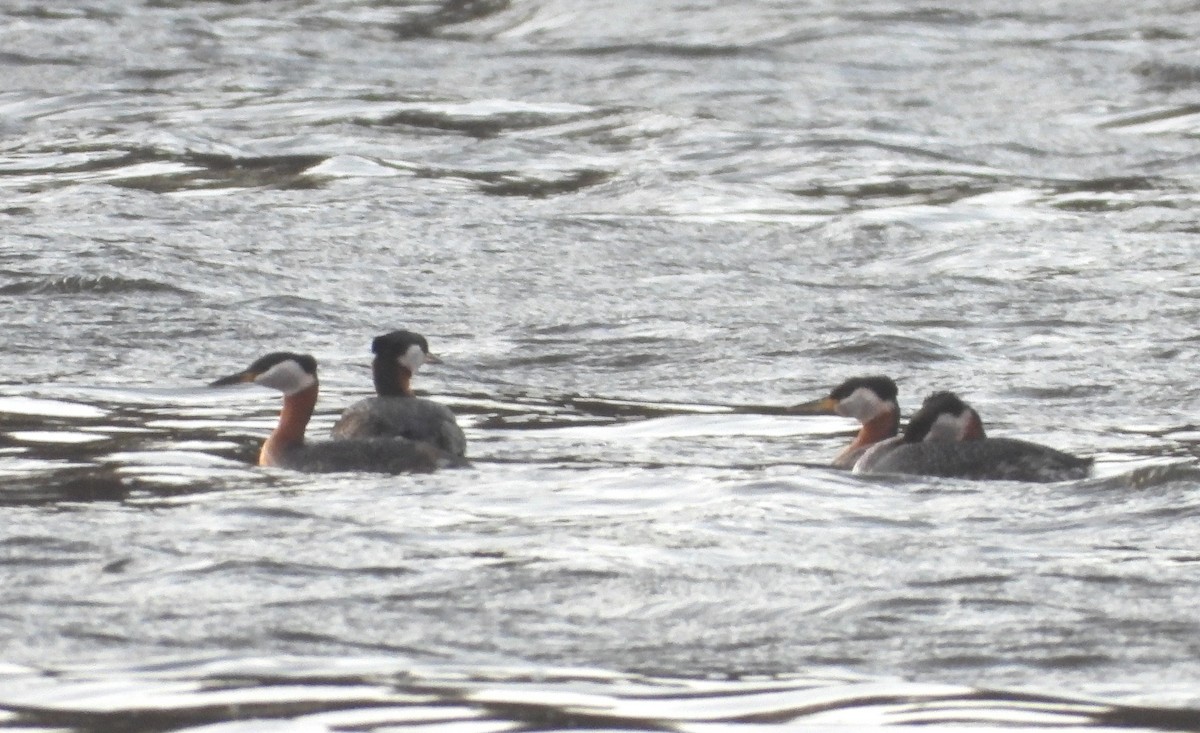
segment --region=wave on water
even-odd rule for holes
[[[1120,474],[1090,480],[1086,482],[1093,489],[1135,489],[1142,490],[1166,486],[1177,483],[1183,483],[1189,486],[1193,486],[1200,482],[1200,467],[1193,461],[1175,461],[1168,463],[1138,467]]]
[[[1153,108],[1135,110],[1115,115],[1097,125],[1103,129],[1120,129],[1130,132],[1139,132],[1149,134],[1159,134],[1173,131],[1194,134],[1200,117],[1200,105],[1190,103],[1179,105],[1157,106]]]
[[[296,176],[328,157],[317,154],[242,155],[152,147],[132,147],[126,142],[119,142],[107,149],[91,144],[80,147],[67,146],[24,156],[18,165],[9,165],[0,170],[0,183],[7,187],[35,190],[48,186],[58,187],[69,184],[106,183],[116,186],[159,193],[169,193],[183,190],[283,186],[296,183]]]
[[[0,295],[71,295],[86,294],[90,295],[121,294],[187,294],[186,290],[164,282],[143,278],[128,278],[112,275],[67,275],[65,276],[48,276],[22,279],[0,286]]]
[[[458,132],[478,137],[490,137],[506,131],[516,131],[556,125],[579,120],[603,117],[610,113],[606,110],[573,104],[536,104],[503,100],[479,100],[462,102],[444,102],[432,101],[404,104],[376,120],[367,120],[371,124],[408,126]]]
[[[170,157],[156,167],[136,166],[112,172],[114,185],[160,193],[212,189],[236,189],[262,187],[308,187],[300,175],[323,160],[325,156],[304,154],[271,156],[238,156],[195,152]]]
[[[118,187],[158,193],[233,190],[252,188],[304,189],[316,187],[329,178],[408,176],[430,179],[460,179],[474,184],[481,192],[495,195],[540,198],[578,191],[608,181],[615,173],[605,168],[578,164],[559,168],[542,165],[525,170],[511,167],[468,167],[415,164],[409,161],[329,153],[249,156],[195,152],[171,153],[159,151],[144,151],[134,154],[106,158],[67,168],[60,166],[61,152],[50,155],[42,166],[0,172],[0,176],[17,187],[33,188],[42,185],[47,177],[53,177],[59,186],[66,182],[81,184],[102,181]],[[518,113],[518,120],[503,112],[493,115],[458,117],[435,112],[417,110],[401,113],[372,124],[400,124],[454,132],[473,137],[488,138],[510,131],[555,124],[553,120],[532,120]]]
[[[130,488],[115,469],[103,466],[62,466],[46,465],[36,475],[22,476],[4,476],[4,490],[0,495],[0,506],[26,506],[70,502],[125,501],[129,496]]]
[[[808,350],[815,355],[824,358],[843,359],[862,362],[892,362],[904,364],[922,364],[961,359],[961,355],[954,352],[943,343],[933,339],[893,334],[870,334],[842,339],[827,345],[822,345]]]
[[[326,660],[282,657],[159,663],[127,668],[89,667],[47,670],[12,667],[0,670],[0,730],[171,730],[244,721],[273,730],[338,731],[422,730],[477,731],[588,729],[701,731],[712,727],[760,729],[764,726],[817,726],[851,730],[898,728],[1035,730],[1118,728],[1124,730],[1200,730],[1200,709],[1127,705],[1115,702],[946,685],[879,680],[839,674],[736,679],[678,679],[586,669],[496,668],[467,669],[414,667],[384,658]]]
[[[391,30],[401,39],[422,38],[441,34],[448,27],[481,20],[501,13],[509,9],[512,4],[510,0],[448,0],[441,3],[431,12],[414,13],[392,24]]]
[[[769,57],[770,50],[751,45],[710,43],[673,43],[660,41],[653,43],[636,43],[601,45],[569,49],[567,53],[582,56],[626,56],[659,57],[687,59],[730,58],[739,57]]]
[[[1165,91],[1194,88],[1200,81],[1200,66],[1185,63],[1156,61],[1142,63],[1133,70],[1146,79],[1148,84],[1154,88]]]

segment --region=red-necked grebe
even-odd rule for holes
[[[897,400],[898,390],[893,380],[885,376],[870,376],[849,379],[832,390],[827,397],[791,407],[787,411],[797,414],[834,414],[858,419],[862,426],[854,441],[835,458],[832,465],[836,468],[851,469],[860,456],[872,445],[896,437],[899,428],[900,412]]]
[[[874,474],[889,473],[986,480],[1003,480],[1033,482],[1050,482],[1083,479],[1090,474],[1092,459],[1079,457],[1028,441],[1005,438],[987,438],[979,414],[952,392],[937,392],[926,399],[919,411],[912,416],[900,441],[877,445],[864,453],[854,466],[854,472]]]
[[[332,429],[334,439],[392,437],[399,437],[432,444],[448,454],[461,457],[466,454],[466,439],[453,414],[447,407],[431,400],[414,396],[411,386],[412,377],[424,363],[441,363],[430,351],[424,336],[408,331],[398,330],[377,337],[372,341],[374,385],[378,396],[359,401],[346,409]]]
[[[286,352],[274,352],[255,360],[247,369],[214,381],[210,386],[222,386],[240,383],[254,383],[275,389],[283,393],[283,405],[277,426],[261,447],[258,464],[310,472],[363,471],[389,473],[432,472],[447,458],[430,444],[391,438],[312,442],[305,442],[305,432],[318,398],[317,362],[313,356]]]

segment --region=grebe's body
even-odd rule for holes
[[[902,437],[868,449],[856,462],[853,469],[855,473],[876,474],[907,474],[979,480],[1002,480],[1032,482],[1053,482],[1085,478],[1090,474],[1092,459],[1079,457],[1038,444],[1016,439],[987,437],[978,413],[951,392],[939,392],[930,396],[910,421]]]
[[[834,414],[858,419],[862,426],[854,441],[833,460],[832,467],[849,470],[868,449],[881,442],[895,441],[899,427],[900,411],[897,400],[898,390],[894,381],[884,375],[849,379],[833,389],[827,397],[791,407],[788,411],[795,414]]]
[[[312,442],[305,441],[305,431],[316,404],[319,390],[316,361],[312,356],[285,352],[274,352],[258,359],[245,370],[216,380],[211,386],[221,386],[239,383],[254,383],[280,390],[284,396],[279,422],[260,450],[258,464],[308,472],[364,471],[386,473],[430,472],[447,462],[447,457],[430,444],[391,438]]]
[[[333,428],[332,435],[337,440],[388,437],[397,437],[430,444],[450,455],[462,457],[466,452],[466,439],[453,414],[446,406],[428,399],[416,397],[411,390],[411,378],[425,362],[438,363],[438,359],[430,354],[426,339],[418,334],[406,331],[396,331],[374,338],[371,349],[374,353],[373,376],[377,396],[359,401],[345,410]]]

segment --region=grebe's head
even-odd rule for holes
[[[897,399],[898,391],[895,381],[885,376],[852,377],[832,390],[829,395],[823,398],[791,407],[788,411],[797,414],[833,414],[855,418],[865,423],[885,413],[899,414]]]
[[[391,359],[414,375],[424,363],[441,363],[439,359],[429,352],[427,340],[422,336],[414,332],[403,330],[398,330],[376,337],[372,343],[372,351],[378,359]]]
[[[911,418],[904,432],[904,441],[909,442],[934,441],[959,441],[981,439],[987,437],[979,414],[952,392],[942,391],[933,394],[926,398],[921,407]]]
[[[254,383],[275,389],[287,395],[298,393],[317,384],[317,363],[314,356],[289,352],[273,352],[257,359],[245,370],[220,378],[209,385],[213,387],[242,383]]]

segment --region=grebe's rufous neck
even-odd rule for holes
[[[938,392],[926,399],[921,408],[911,419],[901,442],[879,445],[867,451],[854,466],[854,473],[885,474],[907,474],[979,480],[1001,480],[1031,482],[1053,482],[1086,478],[1090,473],[1093,459],[1076,456],[1031,442],[1007,438],[986,438],[982,422],[976,411],[951,392]]]
[[[875,443],[895,437],[899,429],[900,411],[897,400],[898,390],[894,381],[886,376],[852,377],[832,390],[828,396],[788,408],[792,414],[833,414],[858,419],[862,426],[854,441],[834,459],[833,466],[837,468],[850,469],[865,450]]]
[[[453,414],[447,407],[431,400],[414,396],[411,386],[411,378],[424,363],[442,363],[430,351],[425,337],[410,331],[398,330],[376,337],[371,344],[375,355],[372,367],[377,396],[359,401],[345,410],[333,428],[332,435],[335,439],[389,437],[400,437],[432,444],[450,455],[461,457],[466,454],[466,439]]]
[[[287,352],[274,352],[255,360],[247,369],[216,380],[210,386],[216,387],[242,383],[255,383],[283,392],[283,405],[277,426],[264,443],[259,454],[259,465],[315,472],[344,471],[368,471],[390,473],[434,471],[444,459],[432,445],[399,439],[360,440],[305,443],[305,431],[316,404],[319,390],[316,359],[310,355]]]
[[[246,370],[218,379],[210,384],[214,387],[249,382],[255,383],[278,390],[284,394],[283,405],[277,426],[262,446],[259,457],[259,466],[279,466],[281,458],[288,448],[303,443],[306,428],[315,407],[319,390],[316,361],[313,356],[284,352],[273,352],[257,359]]]

